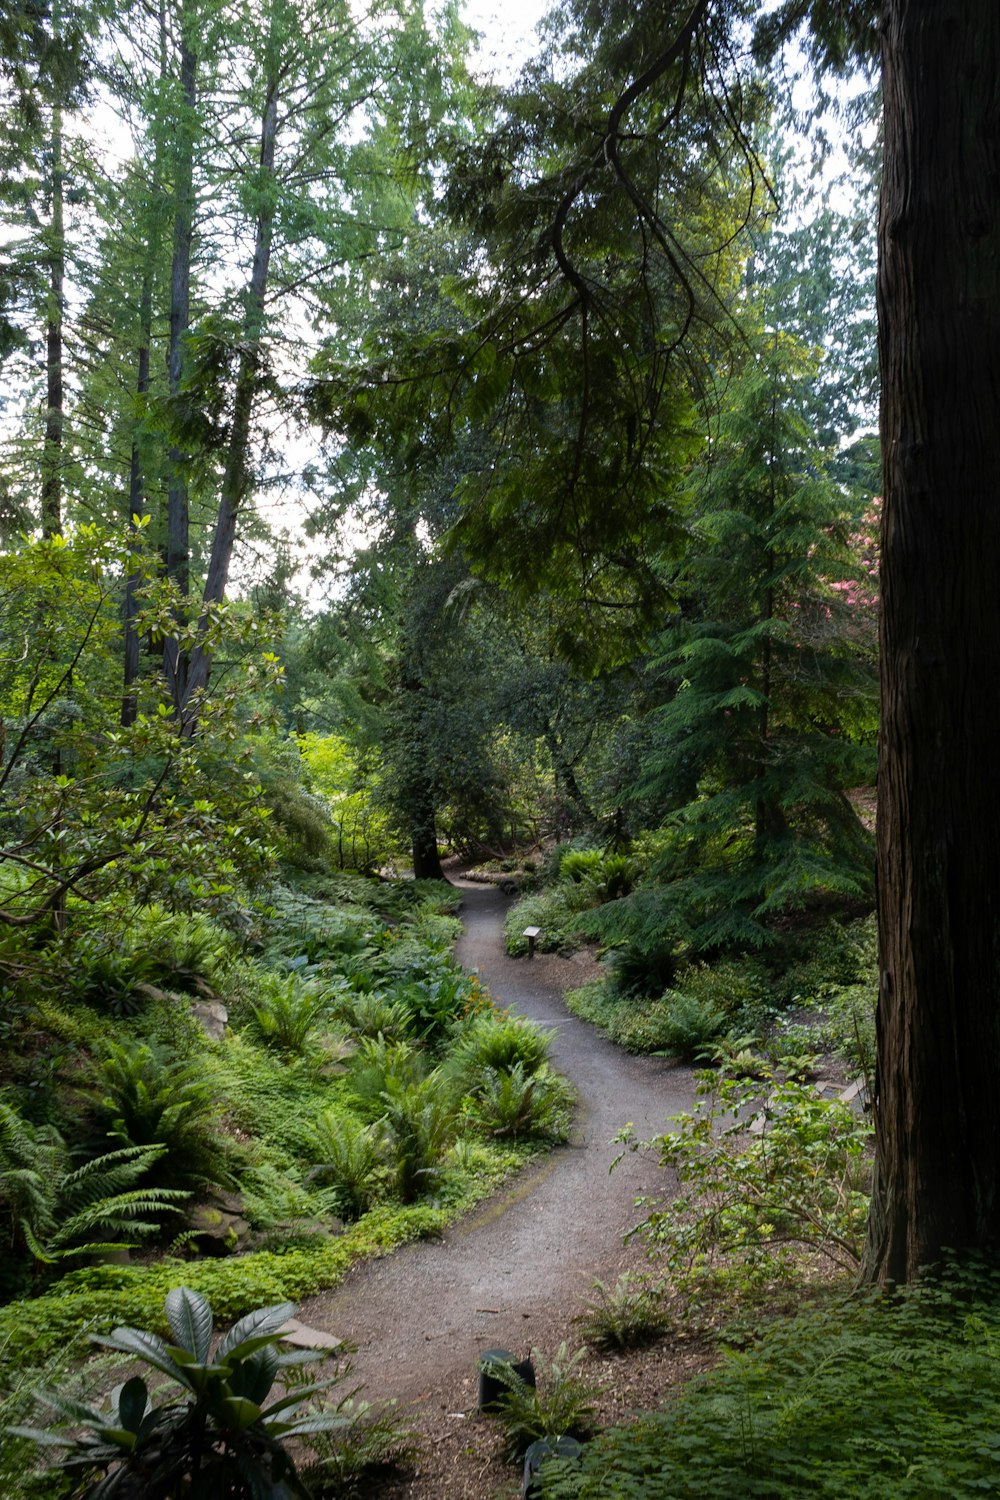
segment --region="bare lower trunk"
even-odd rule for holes
[[[996,80],[1000,73],[1000,6],[993,0],[886,0],[883,39],[886,165],[880,221],[879,309],[883,397],[882,425],[885,478],[882,553],[882,711],[878,843],[881,961],[876,1092],[877,1174],[864,1266],[866,1277],[884,1283],[907,1281],[945,1248],[1000,1250],[1000,814],[995,762],[1000,736],[1000,610],[996,605],[1000,564],[1000,133],[997,129]]]
[[[411,835],[411,842],[414,876],[418,879],[434,879],[441,880],[445,878],[439,855],[433,808],[428,808],[424,817],[419,820]]]

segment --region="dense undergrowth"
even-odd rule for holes
[[[775,928],[767,947],[701,952],[686,936],[683,920],[664,906],[663,891],[642,882],[639,866],[625,856],[572,848],[550,856],[546,883],[522,896],[508,912],[504,934],[509,953],[526,952],[525,926],[541,928],[535,944],[540,951],[572,952],[601,932],[613,934],[600,947],[606,974],[567,994],[568,1007],[631,1052],[670,1054],[687,1061],[722,1063],[748,1071],[776,1060],[793,1059],[804,1069],[809,1058],[834,1054],[858,1073],[870,1078],[874,1063],[874,1012],[877,960],[874,916],[807,914]]]
[[[698,1500],[707,1495],[755,1496],[767,1500],[806,1494],[880,1500],[885,1496],[943,1500],[995,1492],[998,1452],[995,1412],[1000,1393],[1000,1272],[990,1265],[953,1266],[891,1299],[875,1293],[830,1297],[792,1317],[770,1323],[746,1348],[728,1347],[716,1369],[681,1388],[660,1412],[644,1414],[631,1426],[605,1430],[573,1464],[554,1458],[545,1466],[542,1492],[547,1500],[582,1500],[613,1495],[618,1500]]]
[[[145,905],[121,912],[68,909],[65,933],[32,944],[4,936],[6,1052],[0,1096],[0,1209],[6,1224],[0,1272],[0,1404],[8,1422],[34,1369],[72,1345],[82,1355],[87,1336],[124,1323],[164,1333],[164,1297],[178,1283],[206,1296],[221,1322],[334,1285],[353,1262],[441,1229],[567,1128],[572,1097],[547,1062],[549,1038],[530,1024],[508,1017],[450,955],[457,929],[452,888],[434,883],[390,882],[341,875],[301,877],[228,923]],[[24,1445],[8,1443],[0,1467],[7,1494],[23,1493]],[[201,1023],[223,1015],[225,1034],[213,1039]]]

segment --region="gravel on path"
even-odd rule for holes
[[[509,901],[498,889],[452,878],[461,891],[464,932],[456,951],[461,964],[479,973],[498,1004],[557,1030],[552,1059],[579,1091],[579,1106],[572,1141],[521,1174],[511,1185],[437,1241],[419,1243],[355,1268],[338,1288],[302,1304],[298,1319],[357,1345],[350,1376],[373,1402],[388,1397],[444,1414],[467,1412],[475,1405],[475,1360],[484,1349],[501,1346],[521,1356],[567,1325],[598,1277],[608,1285],[636,1257],[623,1249],[623,1235],[636,1219],[634,1200],[646,1191],[664,1195],[664,1172],[647,1155],[629,1154],[612,1174],[615,1133],[629,1120],[644,1139],[662,1130],[669,1116],[692,1107],[694,1087],[690,1071],[667,1059],[629,1056],[566,1010],[561,995],[586,976],[574,961],[546,955],[512,961],[502,949],[502,923]]]

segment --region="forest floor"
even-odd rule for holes
[[[630,1121],[641,1139],[661,1133],[669,1116],[692,1107],[695,1091],[690,1070],[666,1058],[629,1056],[564,1008],[562,994],[594,975],[593,960],[545,955],[512,961],[503,951],[502,922],[510,899],[494,888],[451,877],[462,892],[465,931],[456,951],[464,967],[477,970],[497,1003],[556,1031],[552,1059],[578,1090],[579,1101],[573,1138],[439,1240],[417,1244],[354,1270],[338,1288],[302,1304],[299,1320],[355,1344],[347,1385],[363,1384],[364,1398],[376,1404],[390,1397],[419,1436],[420,1454],[412,1466],[377,1493],[396,1500],[491,1500],[520,1494],[518,1470],[503,1462],[497,1424],[476,1415],[478,1357],[488,1348],[505,1348],[520,1358],[534,1349],[550,1360],[563,1342],[576,1349],[584,1340],[575,1324],[598,1279],[611,1288],[623,1270],[642,1269],[642,1247],[623,1242],[636,1217],[636,1197],[670,1194],[671,1182],[652,1154],[630,1153],[612,1173],[615,1133]],[[623,1420],[629,1411],[657,1406],[670,1389],[710,1361],[710,1352],[690,1340],[667,1339],[647,1350],[612,1356],[588,1352],[579,1373],[605,1388],[597,1406],[600,1425]]]

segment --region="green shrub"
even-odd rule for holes
[[[230,1154],[220,1134],[212,1128],[218,1111],[211,1078],[198,1066],[179,1061],[160,1050],[139,1042],[133,1043],[109,1043],[105,1056],[99,1065],[95,1099],[95,1116],[106,1124],[109,1134],[126,1146],[160,1145],[164,1151],[155,1168],[155,1182],[166,1187],[196,1190],[205,1184],[226,1184],[232,1181]]]
[[[563,882],[548,889],[524,896],[511,909],[505,918],[504,935],[506,951],[513,956],[523,956],[527,951],[527,941],[523,935],[526,926],[538,926],[541,930],[535,946],[539,952],[572,952],[581,947],[583,942],[577,927],[577,917],[592,902],[584,887],[571,882]]]
[[[349,1395],[335,1408],[342,1424],[334,1430],[311,1436],[306,1440],[315,1457],[303,1473],[311,1494],[319,1500],[365,1500],[379,1492],[383,1481],[414,1458],[419,1451],[418,1434],[401,1420],[392,1402],[377,1407]]]
[[[262,1043],[279,1051],[301,1055],[307,1052],[313,1035],[328,1009],[328,997],[316,984],[301,980],[296,974],[263,973],[260,978],[257,997],[250,1005],[252,1030]]]
[[[571,1113],[572,1093],[566,1082],[543,1065],[530,1074],[519,1060],[508,1069],[482,1068],[470,1095],[470,1116],[480,1128],[498,1138],[544,1137],[553,1140],[564,1140],[568,1136]]]
[[[681,991],[669,991],[664,995],[659,1016],[659,1030],[662,1048],[669,1053],[685,1060],[693,1060],[704,1057],[706,1050],[722,1033],[726,1024],[725,1014],[710,1001]]]
[[[316,1411],[315,1396],[335,1381],[290,1383],[286,1372],[324,1355],[319,1351],[277,1352],[281,1327],[296,1311],[293,1302],[259,1309],[239,1321],[212,1352],[213,1318],[207,1299],[184,1286],[169,1291],[165,1306],[172,1344],[141,1328],[119,1327],[96,1341],[167,1377],[172,1389],[160,1385],[152,1395],[143,1376],[135,1374],[114,1390],[106,1409],[90,1408],[52,1392],[39,1392],[39,1400],[59,1417],[61,1430],[18,1428],[17,1434],[66,1451],[58,1466],[74,1480],[71,1496],[100,1495],[103,1500],[171,1500],[182,1493],[239,1497],[287,1495],[309,1500],[284,1442],[340,1423],[335,1410]],[[265,1406],[280,1370],[286,1394]]]
[[[745,1031],[761,1029],[761,1023],[773,1013],[775,988],[773,981],[759,959],[752,957],[737,958],[721,958],[712,963],[694,962],[683,965],[678,972],[676,987],[688,995],[712,1006],[725,1016],[727,1023]]]
[[[675,1172],[679,1191],[661,1203],[646,1202],[647,1215],[636,1231],[696,1312],[699,1297],[729,1283],[744,1295],[794,1273],[803,1247],[819,1252],[835,1264],[852,1271],[857,1268],[867,1221],[870,1125],[843,1104],[822,1099],[809,1084],[769,1077],[764,1083],[704,1073],[699,1076],[699,1103],[695,1110],[674,1118],[674,1130],[654,1139],[661,1164]]]
[[[308,1141],[309,1152],[316,1164],[310,1170],[309,1179],[332,1185],[340,1211],[346,1219],[355,1219],[370,1208],[385,1187],[386,1173],[386,1152],[385,1133],[380,1121],[365,1125],[349,1115],[326,1108],[316,1119]]]
[[[118,933],[97,931],[81,933],[70,943],[61,943],[48,950],[45,961],[51,978],[56,980],[60,997],[65,1001],[82,1003],[100,1012],[120,1018],[139,1014],[148,1002],[139,986],[153,979],[154,965],[124,943]]]
[[[876,1034],[875,1017],[877,990],[875,985],[856,984],[835,987],[824,1002],[822,1032],[825,1044],[842,1057],[871,1084],[875,1073],[876,1049]]]
[[[559,873],[561,877],[579,883],[598,874],[605,857],[602,849],[575,849],[571,848],[561,855],[559,863]]]
[[[3,1369],[0,1398],[0,1491],[5,1497],[28,1496],[33,1500],[58,1500],[68,1489],[50,1469],[40,1472],[38,1466],[41,1456],[39,1445],[30,1438],[14,1436],[11,1429],[28,1424],[35,1416],[37,1408],[37,1388],[57,1386],[64,1393],[76,1396],[85,1394],[80,1388],[93,1382],[93,1361],[81,1373],[79,1367],[89,1352],[86,1341],[79,1334],[62,1344],[38,1369],[26,1369],[6,1359],[6,1350],[0,1347],[0,1363]]]
[[[626,855],[597,849],[580,850],[570,849],[560,858],[559,871],[561,878],[571,880],[585,887],[592,904],[612,900],[627,894],[631,887],[633,879],[632,863]]]
[[[518,1063],[528,1075],[535,1072],[547,1061],[555,1031],[545,1031],[526,1019],[486,1011],[471,1017],[454,1031],[445,1068],[463,1091],[472,1087],[481,1070],[509,1071]]]
[[[447,1034],[465,1002],[467,991],[466,977],[460,970],[449,967],[441,970],[436,976],[397,983],[392,993],[393,1003],[405,1007],[408,1013],[410,1033],[432,1047],[440,1043]]]
[[[171,990],[198,993],[206,985],[215,990],[222,989],[225,977],[236,958],[235,946],[228,934],[205,915],[173,912],[154,906],[140,909],[128,930],[128,945],[134,955],[141,955],[144,965],[154,982]]]
[[[377,991],[358,993],[348,990],[335,995],[331,1003],[331,1015],[355,1037],[373,1039],[382,1037],[388,1041],[400,1041],[410,1037],[412,1024],[411,1012],[406,1004]]]
[[[333,1188],[324,1188],[319,1184],[305,1183],[279,1170],[272,1162],[266,1161],[259,1165],[245,1169],[240,1177],[240,1193],[243,1214],[257,1232],[259,1247],[283,1250],[292,1245],[308,1245],[327,1236],[330,1220],[341,1212],[340,1196]]]
[[[628,1272],[621,1274],[612,1289],[599,1279],[594,1279],[592,1300],[578,1320],[589,1343],[599,1350],[608,1351],[641,1348],[662,1338],[669,1325],[662,1298],[662,1289],[652,1285],[648,1277],[638,1277]]]
[[[594,1430],[595,1404],[600,1389],[583,1381],[576,1372],[585,1352],[582,1348],[570,1356],[567,1345],[562,1343],[552,1361],[546,1361],[536,1349],[532,1351],[537,1383],[534,1387],[521,1378],[511,1366],[498,1363],[491,1365],[491,1371],[505,1388],[498,1401],[497,1416],[504,1433],[506,1455],[513,1460],[520,1458],[532,1443],[541,1439],[565,1436],[587,1439]]]
[[[611,951],[608,961],[612,982],[620,994],[631,997],[635,996],[651,998],[661,994],[673,985],[677,974],[678,960],[672,944],[667,940],[661,944],[648,947],[635,943],[627,943]]]
[[[153,1169],[164,1148],[147,1144],[107,1153],[75,1167],[65,1140],[52,1125],[32,1126],[11,1104],[0,1100],[0,1206],[8,1220],[8,1242],[21,1254],[13,1260],[23,1279],[31,1269],[29,1256],[43,1266],[82,1256],[91,1256],[133,1245],[159,1232],[166,1217],[177,1210],[186,1193],[137,1184]]]
[[[418,1081],[407,1082],[392,1073],[387,1077],[382,1099],[384,1107],[383,1120],[389,1148],[395,1188],[402,1202],[407,1205],[433,1189],[439,1177],[443,1158],[458,1133],[456,1102],[440,1073],[435,1072]]]
[[[407,1041],[391,1041],[380,1035],[376,1038],[363,1038],[351,1063],[347,1081],[348,1090],[355,1108],[368,1120],[378,1120],[384,1113],[384,1094],[391,1084],[407,1088],[420,1084],[428,1074],[428,1064],[425,1054]]]

